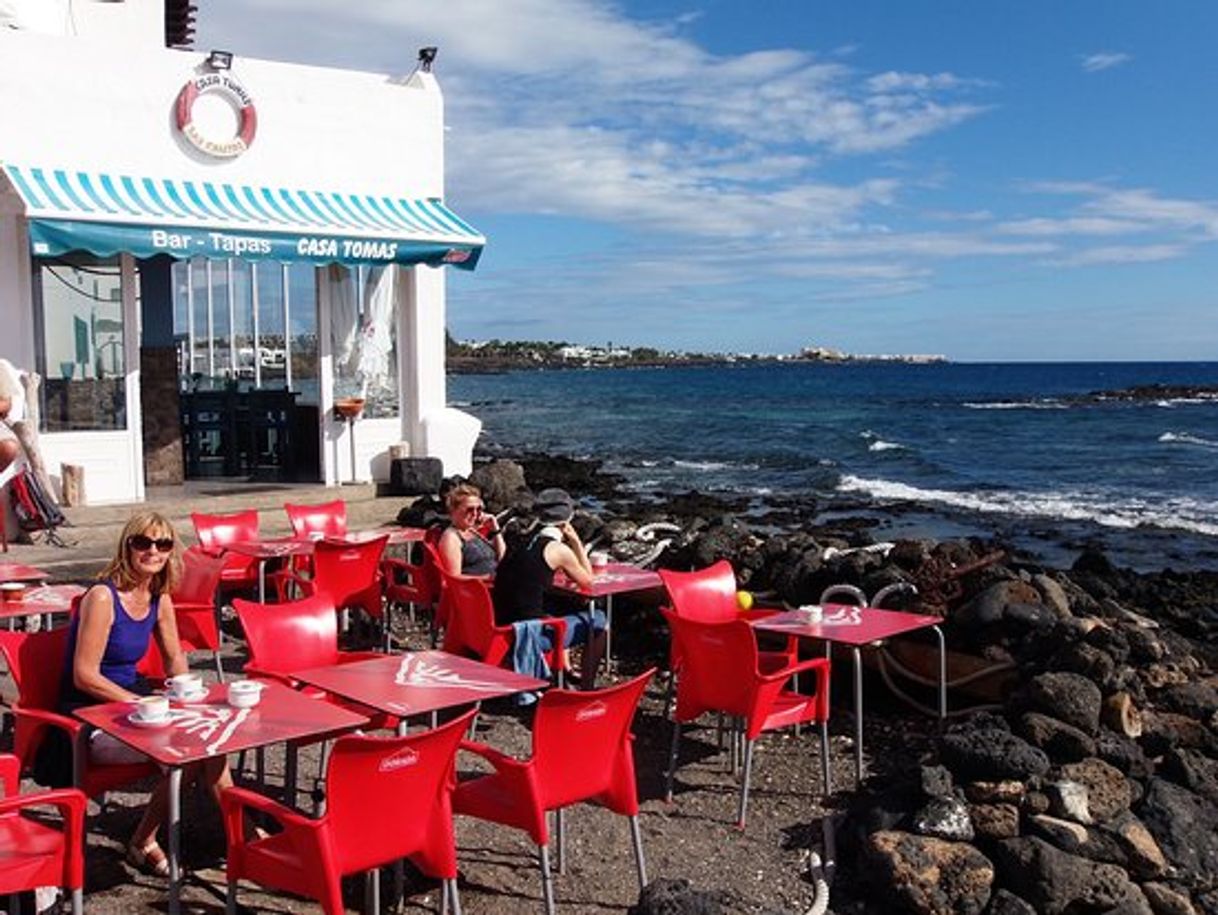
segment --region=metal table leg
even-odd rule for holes
[[[859,646],[852,646],[854,682],[855,743],[856,779],[858,785],[862,783],[864,766],[863,755],[863,682],[861,664],[861,652]]]
[[[945,638],[940,626],[936,625],[931,627],[936,635],[939,646],[939,707],[940,731],[944,727],[947,717],[947,670]]]
[[[284,796],[286,805],[291,808],[296,807],[297,797],[298,763],[298,745],[294,742],[288,742],[285,754]]]
[[[181,787],[183,772],[181,767],[174,766],[169,769],[168,778],[168,818],[167,827],[168,833],[169,889],[168,910],[170,915],[180,915],[181,878],[180,847]]]

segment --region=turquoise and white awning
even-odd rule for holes
[[[33,254],[55,256],[81,250],[105,257],[124,251],[141,258],[165,253],[179,258],[204,257],[348,264],[375,263],[450,265],[473,270],[486,239],[438,200],[92,172],[5,164],[1,170],[25,205]]]

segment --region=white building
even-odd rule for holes
[[[404,77],[278,63],[168,47],[189,36],[188,0],[4,0],[0,8],[0,356],[42,375],[42,446],[53,478],[62,462],[83,466],[89,502],[140,501],[146,487],[198,476],[338,481],[388,478],[388,446],[406,442],[414,456],[439,456],[447,473],[467,473],[479,422],[445,406],[445,265],[473,268],[485,240],[444,205],[443,98],[427,65]],[[352,425],[334,413],[335,401],[364,395],[364,414]]]

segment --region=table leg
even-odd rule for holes
[[[945,638],[940,626],[936,625],[931,627],[935,633],[939,643],[939,707],[940,731],[944,727],[947,717],[947,668]]]
[[[266,605],[266,567],[267,559],[259,559],[259,602]]]
[[[606,675],[611,675],[613,668],[612,640],[613,626],[613,594],[606,595],[605,602],[607,623],[605,653],[605,665]]]
[[[855,744],[856,782],[861,785],[864,767],[863,754],[863,682],[861,664],[861,652],[858,646],[852,646],[853,659],[855,720]]]
[[[285,754],[284,796],[286,805],[291,808],[296,807],[297,797],[298,763],[298,745],[294,742],[288,742]]]
[[[169,894],[168,907],[169,915],[179,915],[180,909],[181,879],[180,849],[181,785],[183,773],[181,767],[174,766],[169,769],[168,778],[168,855],[170,872],[169,877]]]

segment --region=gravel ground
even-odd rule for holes
[[[755,752],[748,827],[742,833],[734,825],[738,780],[728,771],[727,752],[718,750],[713,718],[684,733],[673,805],[663,800],[663,779],[671,730],[663,715],[665,681],[659,676],[648,689],[635,724],[642,832],[650,878],[685,878],[697,889],[716,892],[726,912],[803,913],[815,895],[806,867],[807,848],[820,846],[822,816],[846,804],[855,789],[850,714],[840,703],[849,699],[848,683],[834,683],[839,703],[831,726],[834,796],[823,798],[820,781],[819,740],[816,729],[764,735]],[[556,901],[564,913],[622,912],[637,900],[638,891],[627,821],[596,807],[580,806],[567,815],[567,873],[555,875]],[[459,816],[457,831],[463,911],[475,915],[542,911],[541,885],[534,849],[525,834]],[[143,793],[114,793],[91,817],[87,853],[86,911],[97,913],[164,912],[166,902],[165,882],[133,871],[123,860],[123,841],[139,819]],[[224,907],[223,838],[216,809],[202,792],[188,791],[183,801],[184,911],[221,913]],[[871,774],[882,779],[885,772],[911,764],[932,725],[922,718],[905,718],[878,707],[868,715],[866,739]],[[528,715],[504,704],[480,716],[478,738],[504,751],[525,755],[529,745]],[[408,871],[404,899],[395,899],[388,871],[382,882],[382,909],[400,904],[403,911],[439,910],[438,884]],[[241,885],[241,904],[255,912],[317,912],[315,904]],[[838,874],[833,903],[837,911],[853,911],[850,875]],[[281,784],[282,751],[268,753],[268,792],[275,793]],[[364,882],[357,878],[344,885],[348,909],[363,909]],[[301,752],[301,780],[317,773],[317,749]],[[620,664],[622,677],[644,668],[641,660],[625,657]],[[475,771],[480,762],[463,753],[458,770]],[[238,670],[243,657],[235,652],[225,659],[227,669]],[[426,647],[422,634],[403,633],[413,647]],[[198,656],[194,666],[207,676],[211,659]]]

